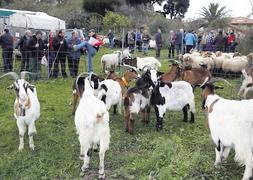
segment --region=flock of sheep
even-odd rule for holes
[[[195,109],[194,88],[199,87],[202,89],[202,107],[205,112],[212,138],[215,146],[216,158],[214,165],[218,165],[227,158],[231,149],[235,149],[235,159],[241,164],[246,166],[243,178],[244,180],[252,178],[253,160],[253,117],[251,117],[251,110],[253,107],[253,100],[231,100],[223,98],[215,93],[215,89],[223,88],[214,84],[219,80],[229,84],[225,79],[212,77],[212,73],[216,71],[232,72],[235,73],[241,72],[245,78],[240,89],[239,94],[243,93],[245,98],[248,91],[253,89],[253,69],[251,69],[253,54],[242,56],[238,53],[204,52],[199,52],[193,51],[188,54],[181,55],[178,61],[173,61],[170,69],[164,73],[157,71],[161,67],[161,63],[153,57],[138,58],[132,58],[128,49],[110,54],[103,55],[101,59],[101,64],[103,71],[107,73],[107,78],[101,77],[93,73],[82,73],[78,76],[73,85],[73,108],[72,112],[75,116],[75,124],[80,144],[80,157],[83,161],[82,171],[85,171],[89,166],[90,156],[92,149],[99,149],[100,164],[99,167],[99,178],[105,178],[104,163],[105,154],[109,147],[110,140],[109,115],[109,110],[114,106],[114,113],[122,114],[121,107],[123,105],[126,132],[133,134],[135,121],[139,112],[144,123],[150,123],[150,111],[152,106],[154,107],[156,116],[156,128],[159,132],[163,127],[163,118],[167,110],[172,111],[183,111],[183,121],[187,122],[194,123],[195,119]],[[11,75],[15,81],[9,88],[15,90],[16,98],[14,105],[14,115],[17,120],[20,141],[18,149],[21,151],[24,147],[24,134],[28,125],[29,145],[33,151],[34,149],[33,135],[37,132],[35,126],[35,121],[40,117],[40,104],[38,100],[35,86],[25,80],[25,75],[31,72],[22,72],[20,77],[12,71],[1,76],[0,79],[6,76]],[[123,76],[119,77],[114,71],[107,72],[108,67],[116,69],[118,65],[125,69]],[[131,81],[135,82],[134,87],[128,87]],[[188,117],[190,112],[190,120]]]

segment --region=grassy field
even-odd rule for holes
[[[182,122],[182,112],[167,112],[164,119],[164,129],[158,133],[155,128],[155,114],[152,108],[151,124],[143,125],[139,119],[137,120],[134,135],[130,135],[124,132],[124,121],[123,116],[110,114],[110,121],[111,137],[110,150],[106,152],[105,163],[105,167],[107,179],[199,179],[241,179],[244,169],[236,164],[233,159],[234,153],[230,154],[228,161],[219,168],[213,166],[215,155],[214,148],[211,142],[206,124],[204,113],[201,108],[200,89],[196,89],[195,93],[196,105],[196,123],[192,124]],[[35,137],[35,151],[31,151],[28,146],[28,135],[25,136],[25,149],[21,152],[17,152],[19,142],[18,131],[13,115],[13,111],[14,93],[5,89],[13,82],[7,78],[0,81],[0,179],[75,179],[96,179],[98,176],[98,153],[93,153],[91,160],[90,169],[84,176],[80,170],[82,162],[79,158],[79,142],[75,133],[75,129],[70,102],[73,78],[64,79],[60,78],[56,80],[41,80],[34,82],[37,88],[39,98],[41,105],[41,116],[36,123],[38,133]],[[233,85],[232,89],[226,86],[223,90],[219,90],[218,94],[228,98],[234,98],[238,88],[240,79],[230,81]],[[100,69],[99,60],[102,54],[111,51],[107,49],[101,49],[94,59],[96,73],[100,73]],[[170,68],[167,59],[167,50],[163,50],[161,60],[163,64],[161,71],[166,71]],[[82,64],[80,69],[84,71],[84,59],[81,59]],[[149,54],[154,56],[154,50]]]

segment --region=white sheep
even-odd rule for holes
[[[208,82],[202,85],[203,90],[202,93],[203,102],[203,106],[206,110],[207,117],[211,134],[212,140],[216,146],[215,150],[216,154],[216,159],[214,165],[216,166],[228,157],[231,148],[235,148],[235,160],[241,164],[246,166],[243,177],[244,180],[248,180],[252,177],[253,159],[253,117],[252,113],[253,105],[253,100],[231,100],[225,99],[217,95],[214,91],[216,87],[212,83]]]
[[[100,160],[99,173],[99,178],[105,178],[104,165],[104,159],[105,153],[109,148],[110,138],[109,117],[109,113],[106,108],[105,104],[94,96],[92,88],[89,81],[90,76],[85,79],[85,90],[81,98],[75,114],[75,124],[80,143],[80,157],[84,162],[82,167],[82,171],[85,171],[89,166],[90,157],[90,152],[93,146],[99,144],[100,146],[99,156]]]
[[[153,89],[151,97],[151,104],[154,105],[156,113],[157,121],[157,130],[162,129],[163,123],[163,118],[167,109],[173,111],[180,111],[182,110],[184,114],[184,118],[183,121],[187,122],[188,120],[188,111],[192,112],[191,113],[191,121],[189,122],[194,122],[195,105],[193,89],[191,85],[188,82],[184,81],[166,82],[158,81],[158,85]]]
[[[224,72],[232,72],[236,73],[240,72],[248,66],[248,64],[249,64],[246,56],[238,56],[234,57],[230,59],[224,59],[222,64],[222,68]]]
[[[26,131],[27,125],[28,127],[29,142],[29,146],[33,151],[35,147],[34,145],[33,136],[33,135],[37,133],[35,125],[35,121],[40,117],[40,104],[38,100],[37,95],[36,88],[32,85],[25,81],[25,74],[30,73],[28,72],[23,71],[21,74],[21,78],[19,80],[19,76],[16,73],[12,72],[7,73],[0,77],[1,78],[10,75],[14,78],[15,82],[8,88],[10,89],[14,89],[16,94],[16,98],[14,104],[14,117],[15,117],[19,132],[19,137],[20,141],[18,149],[20,151],[22,151],[24,147],[24,135]]]

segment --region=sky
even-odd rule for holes
[[[185,19],[195,19],[199,17],[199,12],[202,7],[207,7],[211,2],[214,3],[218,3],[222,6],[226,6],[229,11],[229,15],[233,17],[237,17],[241,16],[245,17],[251,13],[251,9],[250,0],[190,0],[190,5],[186,14],[185,15]]]

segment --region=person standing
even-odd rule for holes
[[[65,31],[60,29],[57,36],[53,38],[53,46],[55,53],[55,58],[53,64],[53,77],[56,78],[58,77],[59,69],[59,61],[61,65],[61,70],[62,76],[63,78],[67,78],[66,67],[66,57],[68,46],[67,47],[67,42],[65,38]]]
[[[234,52],[235,52],[235,47],[237,44],[235,42],[236,38],[234,32],[232,31],[228,37],[228,45],[229,53]]]
[[[149,43],[150,39],[151,39],[149,34],[147,30],[145,30],[143,31],[142,40],[142,50],[144,55],[147,55],[148,51]]]
[[[175,36],[175,47],[177,55],[182,54],[184,53],[182,51],[181,53],[182,45],[182,40],[183,36],[181,32],[178,30],[177,29]]]
[[[41,40],[42,34],[42,32],[41,31],[37,31],[30,39],[28,44],[29,52],[29,71],[36,74],[31,76],[33,80],[38,80],[36,79],[40,78],[41,64],[41,59],[43,55],[43,51],[45,47],[45,46],[42,39]]]
[[[92,59],[95,55],[99,49],[99,46],[103,44],[103,42],[98,41],[96,38],[96,34],[94,29],[91,29],[89,32],[89,40],[87,41],[82,41],[80,44],[76,45],[73,46],[74,51],[76,51],[82,48],[85,48],[87,52],[87,64],[88,62],[87,71],[89,72],[93,72],[93,64]]]
[[[134,49],[135,42],[134,37],[134,33],[130,31],[128,31],[127,38],[127,43],[130,51],[131,53]]]
[[[159,58],[160,58],[160,53],[162,46],[162,36],[161,31],[162,30],[158,29],[156,34],[155,34],[156,48],[156,57]]]
[[[4,29],[4,34],[0,36],[0,44],[2,47],[2,54],[3,60],[4,72],[8,72],[13,71],[13,36],[10,34],[9,29]]]
[[[216,51],[220,51],[223,52],[224,51],[224,47],[225,43],[223,33],[222,35],[222,31],[219,31],[219,34],[215,37],[214,42],[215,47]]]
[[[186,34],[184,39],[185,41],[186,49],[186,53],[189,53],[190,51],[193,47],[196,41],[197,41],[195,36],[192,32],[192,31],[189,30],[187,34]]]
[[[173,58],[175,55],[175,51],[174,53],[175,49],[175,35],[174,31],[171,30],[168,37],[168,45],[169,49],[168,58]]]
[[[78,38],[78,34],[77,31],[74,30],[72,33],[72,34],[71,38],[67,40],[68,48],[68,65],[70,73],[70,75],[74,78],[76,78],[78,74],[79,63],[81,52],[80,54],[80,49],[76,51],[73,50],[73,46],[76,45],[80,44],[81,42],[80,38]]]
[[[112,48],[113,48],[114,44],[114,34],[110,28],[109,31],[107,35],[107,36],[109,40],[109,47]]]
[[[32,36],[32,34],[30,30],[28,30],[24,33],[26,34],[22,37],[21,38],[18,43],[16,47],[16,49],[19,49],[22,55],[21,61],[20,72],[24,71],[28,71],[29,69],[29,41]]]

